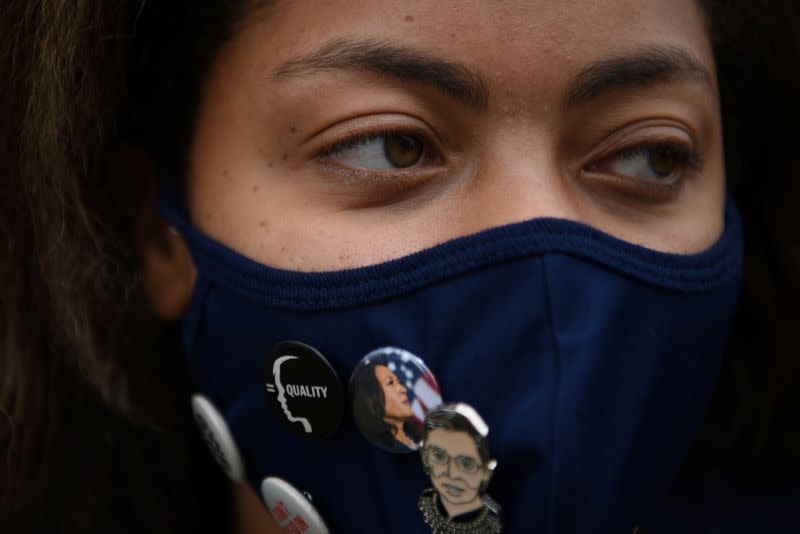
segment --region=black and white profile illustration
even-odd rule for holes
[[[409,452],[417,450],[425,416],[430,409],[441,404],[441,395],[435,379],[421,359],[402,349],[387,347],[372,352],[366,356],[356,368],[351,379],[351,389],[354,419],[362,434],[373,444],[391,452]]]
[[[306,433],[311,433],[312,429],[311,425],[307,418],[299,417],[294,416],[289,409],[286,396],[286,389],[281,380],[281,367],[285,361],[299,359],[295,356],[289,355],[276,359],[273,365],[273,371],[274,383],[278,394],[277,399],[286,416],[287,420],[291,422],[299,422]]]
[[[424,491],[418,502],[418,506],[426,523],[430,526],[434,534],[472,533],[493,534],[502,532],[499,508],[486,492],[497,462],[491,457],[488,445],[488,426],[473,408],[462,403],[444,405],[428,413],[425,421],[422,440],[421,455],[425,472],[430,477],[433,487]]]
[[[328,438],[339,426],[344,406],[344,401],[341,383],[334,369],[323,355],[317,350],[309,345],[295,341],[284,341],[277,344],[266,359],[263,371],[263,380],[269,407],[276,419],[287,429],[305,438],[319,439]]]

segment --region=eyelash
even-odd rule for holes
[[[428,137],[412,129],[381,129],[377,130],[359,133],[337,141],[324,147],[317,153],[316,158],[326,157],[341,151],[356,148],[366,141],[383,136],[409,136],[419,139],[425,147],[436,147],[428,138]]]
[[[702,167],[702,163],[699,153],[687,144],[679,141],[671,140],[665,141],[651,141],[638,144],[617,151],[607,156],[603,157],[603,160],[623,158],[632,159],[639,156],[646,155],[651,151],[658,150],[665,150],[668,156],[675,156],[691,169],[698,170]]]
[[[593,165],[611,160],[632,159],[641,156],[646,156],[653,151],[662,150],[668,156],[676,158],[680,167],[694,171],[700,171],[703,165],[700,154],[687,143],[672,139],[660,141],[646,141],[616,150],[595,160],[584,168],[584,170]],[[316,158],[323,159],[339,152],[351,149],[357,148],[367,141],[383,136],[397,136],[402,135],[414,137],[422,143],[426,151],[434,150],[438,158],[443,159],[437,145],[431,141],[428,136],[414,129],[404,128],[392,129],[386,128],[358,133],[329,144],[317,152]],[[420,171],[414,168],[383,171],[360,169],[350,169],[340,168],[340,172],[359,175],[363,178],[374,178],[383,177],[396,179],[405,175],[416,175]],[[649,183],[645,180],[619,175],[612,175],[619,178],[637,182],[648,188],[670,186],[675,184],[665,184]],[[676,182],[683,178],[684,173],[680,172]]]

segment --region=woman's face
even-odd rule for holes
[[[382,389],[384,397],[384,417],[388,419],[397,420],[406,420],[412,417],[413,413],[411,409],[407,393],[407,389],[400,383],[396,375],[387,367],[383,365],[375,365],[374,370],[375,376]]]
[[[706,249],[719,236],[723,223],[724,185],[720,119],[713,61],[702,15],[693,0],[505,0],[422,0],[412,1],[339,0],[306,2],[280,2],[249,17],[219,55],[205,87],[189,162],[189,196],[193,222],[207,234],[259,262],[282,268],[307,271],[343,269],[393,259],[465,234],[530,218],[550,216],[582,221],[622,239],[664,251],[691,253]]]
[[[461,505],[475,502],[478,498],[481,484],[488,476],[487,470],[481,462],[477,447],[472,437],[464,432],[448,431],[440,429],[433,429],[428,435],[425,441],[426,464],[430,471],[431,482],[441,497],[450,503],[456,505]]]

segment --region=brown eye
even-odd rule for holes
[[[423,145],[419,140],[409,135],[386,135],[384,145],[385,154],[389,162],[394,166],[400,168],[409,167],[419,162],[423,154]]]
[[[671,175],[681,162],[680,155],[671,150],[667,147],[657,147],[650,150],[649,161],[650,167],[657,176],[661,178],[665,178]]]
[[[697,154],[687,145],[680,143],[667,142],[652,145],[638,147],[620,152],[588,166],[587,170],[591,172],[598,172],[645,180],[661,182],[668,182],[679,179],[682,173],[690,167],[697,168]]]
[[[426,155],[429,146],[423,139],[416,135],[400,133],[383,133],[364,136],[342,141],[327,148],[323,153],[329,158],[337,162],[342,163],[354,168],[368,170],[385,170],[409,168],[422,162]]]

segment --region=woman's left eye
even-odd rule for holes
[[[608,174],[654,182],[671,183],[678,180],[687,167],[696,168],[698,164],[698,156],[687,144],[675,142],[663,142],[624,150],[602,160],[591,164],[586,167],[586,171]]]
[[[403,169],[417,165],[429,157],[430,150],[426,141],[414,134],[388,132],[384,133],[370,134],[344,140],[327,147],[321,154],[334,161],[357,169],[372,170],[380,170]]]

